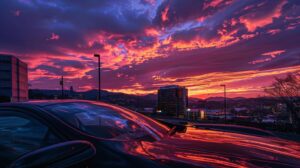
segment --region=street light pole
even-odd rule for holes
[[[61,82],[60,80],[61,90],[61,98],[64,99],[64,79],[62,75],[61,77]]]
[[[219,86],[223,86],[224,88],[224,113],[225,119],[224,117],[226,123],[227,119],[227,113],[226,115],[227,111],[227,105],[226,92],[226,85],[224,84]]]
[[[100,102],[101,98],[101,70],[100,72],[101,68],[100,70],[101,66],[100,57],[100,54],[93,54],[95,55],[93,56],[98,58],[98,99]]]

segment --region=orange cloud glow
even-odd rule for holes
[[[161,87],[166,85],[173,84],[185,86],[189,89],[189,96],[201,98],[204,98],[212,96],[220,95],[224,92],[220,86],[222,84],[226,84],[229,97],[243,96],[250,97],[254,97],[260,94],[264,94],[263,88],[269,86],[273,81],[275,76],[282,75],[295,72],[300,72],[300,66],[295,66],[293,67],[285,68],[281,68],[266,70],[257,70],[234,72],[222,72],[210,73],[201,75],[189,76],[180,78],[172,77],[155,76],[151,77],[157,82],[153,86],[157,87]],[[156,93],[156,90],[145,90],[141,87],[137,87],[131,86],[131,89],[115,89],[110,91],[127,93],[130,94],[141,94]],[[263,78],[267,78],[270,80],[265,80],[259,83],[257,81]]]
[[[149,29],[145,29],[145,34],[148,36],[158,36],[160,34],[158,30],[153,28],[147,28]]]

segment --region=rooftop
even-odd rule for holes
[[[13,58],[18,60],[22,63],[26,64],[26,63],[22,61],[17,57],[12,55],[6,54],[0,54],[0,61],[9,61]]]
[[[167,85],[169,86],[165,86],[158,88],[161,89],[170,89],[181,88],[185,88],[185,87],[177,85]]]

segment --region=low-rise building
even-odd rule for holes
[[[0,101],[10,101],[14,102],[19,101],[24,101],[28,100],[28,71],[27,64],[23,62],[14,56],[10,55],[6,55],[0,54]]]

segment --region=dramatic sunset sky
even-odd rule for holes
[[[226,84],[228,88],[228,96],[233,97],[241,96],[252,97],[265,94],[261,90],[273,82],[275,76],[283,77],[289,73],[300,71],[300,0],[164,0],[0,0],[0,53],[13,54],[29,64],[29,81],[31,89],[59,89],[59,80],[62,74],[66,80],[66,88],[72,85],[76,91],[83,91],[97,88],[97,59],[93,57],[93,53],[100,53],[102,57],[102,85],[104,90],[134,94],[141,94],[156,93],[156,89],[166,85],[175,84],[188,87],[190,96],[202,98],[221,95],[223,91],[219,84]]]

